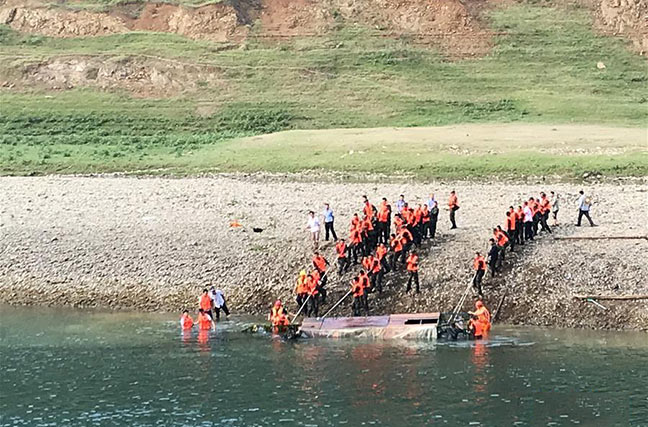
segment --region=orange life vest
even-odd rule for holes
[[[363,212],[366,217],[370,218],[373,216],[374,212],[373,206],[368,202],[365,202],[365,205],[363,209]]]
[[[403,247],[401,239],[397,236],[393,238],[392,238],[390,242],[390,244],[392,248],[395,253],[401,252],[403,249]]]
[[[337,254],[338,254],[338,258],[346,258],[347,254],[346,251],[347,253],[346,243],[343,241],[339,241],[335,246]]]
[[[407,259],[407,270],[413,272],[417,272],[418,270],[418,255],[412,254],[410,254]]]
[[[508,242],[509,240],[505,233],[502,232],[498,230],[493,233],[497,242],[497,245],[501,247],[505,246]]]
[[[376,252],[376,256],[379,261],[380,261],[383,259],[387,252],[388,251],[384,244],[381,244],[377,247]]]
[[[474,260],[474,269],[477,270],[485,270],[486,268],[486,264],[485,259],[483,256],[479,255],[480,256],[476,256]]]
[[[458,199],[455,193],[452,195],[451,195],[448,202],[448,206],[452,209],[459,206],[458,203]]]
[[[353,279],[351,283],[351,290],[354,297],[360,297],[364,295],[364,289],[361,283],[361,282],[360,278],[356,279]]]
[[[308,292],[307,277],[306,275],[299,275],[299,276],[297,280],[297,284],[295,290],[296,294],[301,295],[299,294],[304,294]]]
[[[511,230],[515,230],[516,228],[516,222],[517,218],[515,213],[510,211],[506,219],[506,221],[507,229]]]
[[[201,307],[204,311],[208,311],[212,309],[212,301],[209,295],[207,294],[203,294],[200,299],[199,306],[200,309]]]
[[[322,273],[326,271],[326,260],[323,256],[319,255],[320,256],[315,256],[313,259],[313,263],[316,268]]]
[[[183,314],[181,318],[181,321],[182,329],[187,330],[187,329],[191,329],[193,327],[194,323],[193,319],[187,314]]]
[[[389,218],[389,208],[384,203],[380,208],[377,215],[377,218],[379,222],[388,222]]]
[[[211,329],[212,325],[212,319],[207,315],[203,313],[199,313],[198,318],[199,328],[202,330],[207,330]]]

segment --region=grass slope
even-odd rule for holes
[[[269,151],[246,149],[246,142],[230,139],[290,129],[435,126],[459,123],[510,122],[539,123],[582,123],[645,127],[648,114],[648,74],[645,60],[627,51],[622,41],[593,34],[589,17],[583,9],[562,10],[526,4],[496,10],[490,14],[491,28],[499,33],[493,52],[484,58],[451,62],[436,53],[403,40],[383,39],[369,30],[341,28],[326,38],[304,38],[274,46],[250,40],[244,49],[226,49],[217,45],[166,34],[137,33],[84,39],[60,39],[18,35],[5,28],[0,33],[0,68],[28,64],[61,55],[145,55],[218,66],[226,83],[223,87],[202,86],[199,92],[168,99],[135,99],[126,94],[101,92],[85,89],[49,93],[36,90],[22,93],[0,90],[0,174],[138,170],[173,167],[180,173],[215,168],[253,170],[299,170],[310,167],[383,173],[383,162],[348,164],[331,158],[324,162],[278,162],[274,158],[291,159],[300,147],[293,144],[265,159]],[[634,152],[605,159],[596,153],[550,157],[537,163],[548,172],[575,173],[590,169],[620,175],[648,173],[647,156]],[[520,166],[544,157],[528,151],[494,166],[482,156],[459,158],[430,176],[475,176],[524,172]],[[236,150],[255,159],[248,164],[234,161]],[[598,60],[606,64],[604,71],[596,68]],[[309,153],[313,148],[304,146],[302,152]],[[404,156],[402,168],[409,169]]]

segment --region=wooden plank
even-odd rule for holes
[[[638,240],[643,239],[648,240],[648,236],[560,236],[553,238],[556,240]]]
[[[598,300],[641,300],[648,299],[648,294],[630,295],[587,295],[577,294],[572,297],[578,299],[585,300],[589,299]]]

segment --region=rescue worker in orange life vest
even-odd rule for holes
[[[365,293],[359,276],[355,276],[351,282],[351,291],[353,296],[352,311],[352,316],[360,316],[360,309],[364,306],[363,299]],[[366,314],[368,315],[368,310],[366,310]]]
[[[212,321],[214,330],[216,326],[213,320],[212,310],[213,302],[210,296],[209,297],[208,289],[204,288],[201,296],[199,300],[199,309],[202,309],[205,315],[209,317]]]
[[[513,252],[516,241],[516,222],[517,216],[511,206],[505,214],[506,218],[506,224],[507,228],[506,232],[509,238],[509,243],[511,248],[511,252]]]
[[[419,258],[416,251],[412,251],[407,260],[407,269],[409,273],[409,276],[407,284],[406,292],[408,293],[411,289],[412,280],[416,284],[416,293],[420,292],[419,284],[418,269],[418,260]]]
[[[307,275],[305,270],[301,270],[297,279],[297,283],[295,289],[297,306],[300,308],[303,305],[307,298],[309,289],[308,288],[307,279]]]
[[[319,286],[323,289],[326,284],[327,280],[327,273],[326,275],[327,268],[330,264],[319,252],[315,252],[312,261],[312,263],[315,268],[320,274],[320,282]],[[326,291],[324,291],[322,297],[322,302],[325,302],[326,296]]]
[[[199,324],[199,329],[205,331],[203,330],[215,329],[215,325],[211,317],[205,313],[205,311],[201,308],[200,307],[197,320],[198,326]]]
[[[397,272],[397,263],[398,259],[402,256],[403,247],[401,239],[396,236],[395,234],[391,234],[390,245],[392,250],[391,263],[391,269]]]
[[[320,276],[319,271],[315,270],[308,275],[307,282],[309,297],[305,315],[309,318],[312,314],[316,317],[318,316],[320,287],[319,288]]]
[[[190,330],[194,326],[194,322],[190,315],[189,314],[188,310],[185,309],[182,314],[182,315],[180,319],[180,323],[182,330]]]
[[[336,244],[335,249],[337,254],[338,270],[338,275],[341,275],[347,271],[349,267],[349,250],[344,239],[339,239]]]
[[[286,326],[290,324],[290,321],[287,316],[288,314],[282,304],[281,300],[276,300],[273,306],[269,315],[268,314],[268,319],[274,327],[282,326]]]
[[[478,300],[475,304],[476,309],[474,312],[470,311],[468,312],[472,317],[469,323],[469,328],[473,330],[475,338],[481,338],[488,334],[491,328],[491,317],[490,313],[481,300]]]
[[[475,274],[473,280],[473,288],[477,291],[480,296],[483,296],[482,291],[482,280],[485,274],[486,268],[486,262],[484,257],[479,252],[475,252],[475,257],[473,262],[473,266],[475,271]]]
[[[455,190],[451,191],[448,203],[450,213],[451,229],[455,229],[457,228],[455,215],[456,212],[459,208],[458,199],[456,195],[456,194]]]

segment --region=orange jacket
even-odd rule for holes
[[[368,289],[371,287],[371,283],[368,274],[365,272],[364,272],[359,275],[360,282],[363,287],[363,289]]]
[[[397,236],[396,237],[391,239],[390,244],[390,245],[395,253],[401,252],[403,249],[403,247],[401,239]]]
[[[418,270],[418,259],[419,259],[418,255],[414,254],[410,254],[407,259],[407,270],[411,272],[417,272]]]
[[[299,294],[303,294],[308,293],[308,279],[306,275],[299,275],[297,280],[297,284],[295,289],[295,293],[299,295]]]
[[[322,273],[326,271],[327,266],[327,262],[325,258],[323,256],[319,255],[320,256],[314,256],[312,261],[314,266],[318,270]]]
[[[429,209],[427,204],[423,206],[422,213],[422,222],[425,223],[429,222],[431,219]]]
[[[448,205],[450,209],[452,209],[459,206],[458,201],[456,194],[452,194],[449,198]]]
[[[389,210],[388,205],[384,204],[382,204],[378,211],[377,218],[379,222],[388,222],[389,220]]]
[[[363,212],[365,216],[369,218],[373,217],[374,211],[373,207],[369,202],[365,202],[365,204],[363,208]]]
[[[413,237],[411,233],[407,228],[403,228],[399,234],[398,236],[401,240],[403,244],[404,245],[413,240]]]
[[[480,255],[479,256],[475,256],[473,265],[475,270],[486,270],[486,264],[484,256]]]
[[[347,250],[346,243],[342,241],[340,241],[336,244],[335,248],[338,255],[338,258],[346,258],[347,254]]]
[[[208,311],[212,309],[212,301],[209,295],[207,294],[203,294],[200,298],[199,304],[199,308],[201,308],[205,311]]]
[[[181,323],[183,331],[184,330],[190,329],[193,327],[194,323],[193,319],[187,314],[183,314],[181,318]]]
[[[363,258],[362,260],[362,264],[363,268],[367,271],[371,271],[371,270],[373,267],[374,258],[373,255],[369,255],[369,256]]]
[[[308,293],[312,296],[319,294],[318,287],[320,279],[320,275],[317,271],[313,271],[309,276],[308,281]]]
[[[516,229],[516,225],[517,217],[515,213],[516,212],[509,212],[509,214],[506,218],[506,223],[507,229],[511,230],[515,230]]]
[[[351,283],[351,290],[354,297],[360,297],[364,295],[364,289],[360,278],[356,278],[358,279],[353,279]]]
[[[502,247],[506,245],[507,244],[509,240],[505,233],[502,232],[498,230],[494,232],[494,236],[498,246]]]
[[[360,232],[356,229],[353,229],[350,235],[349,241],[350,239],[351,244],[358,244],[362,242],[362,237]]]
[[[377,247],[376,252],[376,256],[379,261],[381,261],[384,257],[387,254],[388,250],[384,244],[381,244]]]
[[[203,313],[199,313],[198,318],[199,329],[203,330],[207,330],[211,329],[212,325],[212,320],[208,315]]]

